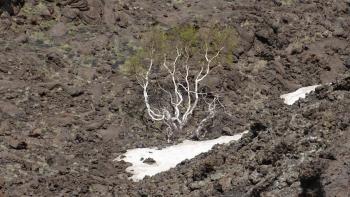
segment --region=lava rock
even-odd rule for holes
[[[232,134],[232,132],[233,132],[231,128],[227,127],[223,127],[222,130],[223,134],[228,135]]]
[[[350,69],[350,57],[348,57],[345,61],[344,65],[349,69]]]
[[[70,96],[75,97],[82,95],[84,92],[84,90],[80,89],[82,88],[76,87],[67,86],[66,85],[65,90]]]
[[[334,30],[333,35],[339,37],[343,37],[345,34],[345,30],[341,27],[336,27]]]
[[[152,158],[148,158],[144,160],[143,163],[145,163],[151,165],[157,162]]]
[[[29,41],[27,40],[29,40],[27,35],[26,34],[22,34],[20,35],[14,40],[18,43],[23,43],[21,44],[26,43]]]
[[[262,123],[258,122],[255,122],[257,123],[253,123],[250,127],[250,131],[255,135],[253,136],[257,136],[259,131],[263,131],[267,129],[267,126]]]
[[[28,145],[25,141],[13,140],[12,139],[9,143],[9,147],[13,149],[20,150],[22,150],[27,149]]]
[[[42,129],[38,128],[37,128],[33,130],[29,133],[29,137],[37,138],[41,136],[42,136]]]
[[[270,29],[262,29],[260,30],[255,33],[255,37],[261,42],[270,46],[272,46],[274,43],[274,38],[273,31]]]
[[[231,185],[232,179],[232,178],[228,176],[224,176],[226,177],[222,177],[218,182],[221,188],[224,192],[227,192],[231,190],[232,188],[232,183]]]
[[[65,35],[68,31],[68,30],[65,24],[61,22],[59,23],[58,23],[51,28],[50,31],[50,35],[54,37],[61,37]]]
[[[0,101],[0,111],[1,111],[6,114],[7,114],[12,117],[18,117],[24,114],[24,111],[23,110],[19,108],[15,105],[9,102],[4,102]]]
[[[193,190],[199,189],[206,186],[207,185],[207,181],[195,181],[197,182],[192,182],[189,186],[190,189]]]

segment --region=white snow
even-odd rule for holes
[[[179,144],[167,147],[158,151],[156,148],[141,148],[133,149],[129,150],[124,154],[113,161],[124,161],[133,164],[125,170],[128,172],[134,175],[130,178],[134,181],[138,181],[143,179],[146,175],[151,176],[161,172],[166,171],[174,167],[178,164],[187,159],[191,159],[200,154],[211,150],[214,145],[219,144],[225,144],[230,142],[239,140],[243,135],[249,131],[244,132],[233,136],[222,136],[218,138],[213,140],[201,141],[196,141],[186,140]],[[156,162],[153,164],[143,163],[143,159],[152,158]]]
[[[284,94],[280,96],[284,101],[285,104],[290,105],[294,104],[295,102],[301,98],[305,98],[307,94],[313,91],[318,87],[321,85],[315,85],[313,86],[309,86],[300,88],[297,90],[293,92],[286,94]]]

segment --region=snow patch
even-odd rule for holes
[[[248,130],[241,133],[233,136],[222,136],[218,138],[213,140],[201,141],[196,141],[186,140],[179,144],[167,147],[158,151],[157,148],[141,148],[133,149],[129,150],[124,154],[113,160],[116,161],[124,161],[133,164],[125,170],[134,175],[130,178],[134,181],[142,180],[145,176],[152,176],[156,174],[161,172],[166,171],[174,167],[178,164],[187,159],[191,159],[200,154],[211,150],[214,145],[219,144],[226,144],[232,141],[236,141],[240,139],[244,133],[248,133]],[[156,163],[150,164],[144,163],[143,161],[151,157]]]
[[[300,88],[297,90],[293,92],[286,94],[281,95],[280,98],[284,99],[284,103],[288,105],[292,105],[293,104],[298,100],[301,98],[305,98],[307,94],[313,91],[318,87],[321,85],[315,85],[313,86],[309,86]]]

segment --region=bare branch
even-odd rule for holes
[[[145,102],[148,113],[152,120],[157,121],[162,121],[167,127],[167,134],[169,138],[175,132],[179,132],[187,123],[197,106],[199,101],[199,95],[206,95],[208,94],[199,92],[200,81],[207,77],[210,71],[211,64],[214,59],[218,57],[223,47],[212,57],[209,57],[207,46],[204,57],[206,62],[196,74],[193,80],[193,84],[191,86],[189,60],[189,53],[187,48],[184,48],[184,55],[177,46],[176,51],[176,55],[173,61],[169,62],[166,55],[164,55],[164,60],[162,64],[171,78],[173,89],[171,90],[167,90],[158,83],[158,88],[170,96],[170,105],[172,109],[166,109],[170,106],[164,106],[160,110],[150,105],[148,92],[149,78],[154,62],[155,61],[151,58],[150,64],[144,78],[140,84],[143,88],[144,102]],[[195,132],[197,137],[207,121],[215,116],[217,103],[221,104],[217,96],[214,98],[210,103],[203,99],[207,105],[208,114],[205,118],[201,120]],[[181,68],[177,68],[179,66],[181,59],[183,64]],[[186,104],[182,105],[182,104],[186,99]],[[184,80],[184,84],[180,83]],[[182,71],[184,67],[185,71]]]
[[[215,97],[212,102],[208,103],[208,115],[203,119],[202,119],[197,128],[195,132],[196,136],[198,137],[206,122],[214,117],[216,113],[216,107],[217,97]]]
[[[149,98],[147,90],[149,82],[149,74],[152,68],[153,64],[153,59],[151,59],[149,67],[146,73],[145,80],[145,81],[142,87],[143,87],[144,101],[146,105],[147,109],[147,111],[150,117],[154,120],[159,121],[164,119],[164,115],[154,112],[151,107],[149,103]]]
[[[171,104],[174,105],[176,104],[173,102],[173,97],[171,93],[163,88],[157,81],[157,83],[160,89],[169,95]]]

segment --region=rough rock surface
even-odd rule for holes
[[[350,52],[350,4],[345,0],[210,0],[204,1],[118,0],[66,0],[62,1],[46,0],[0,0],[0,195],[11,196],[338,196],[349,196],[350,142],[349,56]],[[227,110],[206,126],[207,138],[233,134],[249,129],[249,133],[238,143],[227,146],[218,146],[212,151],[190,161],[185,161],[174,169],[136,183],[129,180],[125,168],[130,164],[111,161],[130,148],[156,146],[163,146],[167,144],[164,134],[145,117],[141,89],[136,82],[120,73],[118,67],[130,53],[132,46],[149,27],[155,25],[169,27],[184,23],[196,25],[221,24],[235,27],[239,35],[239,44],[233,54],[234,64],[215,67],[206,86],[218,88]],[[323,83],[329,85],[318,88],[314,94],[292,106],[285,106],[279,96],[301,87]],[[187,137],[180,135],[178,141]]]

